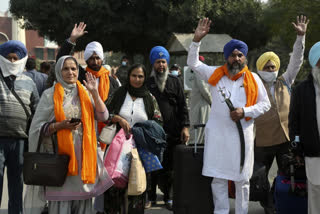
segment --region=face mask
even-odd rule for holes
[[[122,65],[125,66],[127,65],[127,62],[126,61],[122,61]]]
[[[274,82],[276,79],[278,75],[278,71],[272,72],[262,71],[258,71],[258,73],[263,80],[268,83]]]
[[[180,75],[178,74],[180,73],[176,70],[172,70],[171,73],[171,75],[176,76]]]
[[[12,62],[7,59],[1,55],[0,56],[0,67],[2,71],[4,77],[6,77],[12,75],[16,76],[21,75],[25,67],[27,59],[28,59],[28,55],[21,59],[14,62]]]

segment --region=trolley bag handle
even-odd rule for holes
[[[195,132],[195,136],[194,151],[194,155],[197,154],[197,144],[198,144],[196,136],[197,136],[197,130],[198,128],[202,128],[205,127],[206,124],[195,124],[197,125],[193,125]]]

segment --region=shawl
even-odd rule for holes
[[[252,106],[252,105],[256,104],[258,95],[258,86],[252,74],[249,70],[247,66],[246,66],[237,74],[232,77],[230,77],[228,72],[227,65],[227,64],[224,65],[216,69],[207,82],[213,86],[215,86],[224,75],[227,75],[229,79],[233,80],[234,81],[240,78],[244,72],[244,88],[246,93],[247,99],[246,107]],[[250,117],[246,117],[247,121],[251,119]]]

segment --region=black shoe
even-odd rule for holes
[[[166,208],[171,211],[173,210],[173,201],[171,200],[167,200],[165,203]]]
[[[264,207],[264,210],[265,214],[276,214],[276,212],[274,208]]]

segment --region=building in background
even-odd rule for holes
[[[9,40],[18,40],[25,44],[28,51],[29,56],[33,57],[41,61],[49,61],[54,60],[58,50],[58,45],[55,43],[49,41],[43,37],[39,35],[37,31],[33,30],[27,30],[20,28],[23,24],[23,20],[16,20],[12,17],[8,11],[6,12],[0,12],[0,44],[1,44]]]

